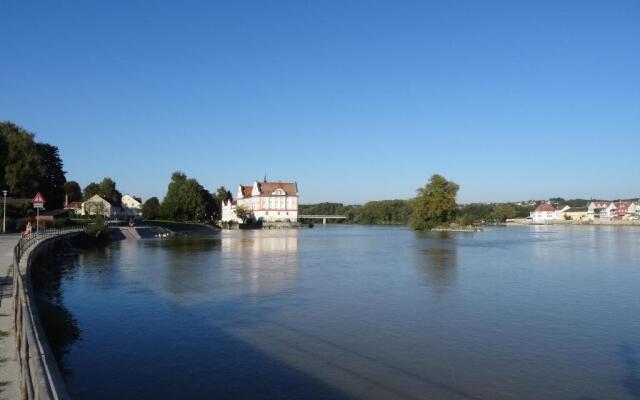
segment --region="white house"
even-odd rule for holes
[[[122,212],[121,208],[111,203],[111,202],[97,194],[90,198],[86,201],[82,203],[81,215],[102,215],[107,218],[117,218],[121,216]]]
[[[298,202],[299,196],[297,182],[267,182],[266,180],[262,182],[254,181],[253,185],[240,185],[237,192],[236,199],[227,201],[222,203],[222,216],[221,220],[224,222],[243,222],[238,218],[236,210],[239,205],[249,211],[253,220],[258,221],[270,222],[283,221],[296,222],[298,214]]]
[[[566,205],[561,208],[556,210],[554,219],[559,220],[565,219],[564,218],[564,216],[567,211],[570,210],[571,207],[567,205]]]
[[[541,203],[535,210],[530,213],[531,219],[532,217],[533,222],[538,223],[545,223],[554,220],[558,219],[558,215],[557,211],[551,204],[545,203]]]
[[[589,220],[599,219],[603,210],[610,206],[610,202],[604,201],[591,201],[588,205],[586,219]]]
[[[142,217],[142,198],[126,194],[121,199],[122,208],[124,216],[129,219],[138,219]]]

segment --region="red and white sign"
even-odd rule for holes
[[[32,202],[34,208],[43,208],[45,203],[45,199],[44,198],[40,192],[37,192],[35,196],[33,197]]]

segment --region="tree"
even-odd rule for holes
[[[393,224],[407,224],[411,215],[411,207],[408,201],[404,200],[383,200],[381,201],[374,201],[368,202],[353,212],[351,216],[353,222],[361,224],[382,224],[386,225]]]
[[[173,173],[171,182],[169,183],[167,193],[161,204],[161,214],[165,217],[169,219],[188,221],[188,220],[203,221],[210,221],[213,217],[215,212],[216,206],[214,197],[202,186],[194,178],[190,179],[183,173],[178,171]]]
[[[233,197],[231,191],[227,190],[224,186],[222,186],[217,189],[216,194],[217,199],[221,201],[221,202],[225,202],[228,200],[233,200]]]
[[[456,198],[459,186],[455,183],[439,175],[433,174],[429,181],[424,187],[417,190],[418,195],[411,203],[412,210],[411,227],[416,230],[428,230],[453,221],[456,215],[457,209]]]
[[[160,214],[160,203],[157,197],[151,197],[143,204],[142,209],[142,214],[144,219],[156,219]]]
[[[102,197],[110,201],[114,204],[120,204],[121,202],[122,194],[116,188],[116,184],[110,177],[105,177],[100,184],[100,193]]]
[[[10,122],[0,123],[0,137],[2,137],[1,151],[3,156],[0,160],[1,175],[3,187],[7,187],[10,193],[16,197],[31,197],[38,191],[40,182],[45,174],[44,166],[40,155],[36,148],[33,138],[34,134],[27,131]]]
[[[43,173],[39,181],[39,190],[46,199],[48,207],[52,209],[60,208],[64,205],[65,192],[64,185],[66,182],[65,173],[62,161],[59,155],[59,151],[57,147],[46,143],[35,143],[36,150],[39,154],[42,161]]]
[[[236,208],[236,214],[239,219],[244,223],[245,223],[249,220],[251,216],[251,212],[249,209],[242,205],[238,205]]]
[[[87,185],[84,190],[83,195],[85,201],[87,200],[96,194],[109,201],[113,204],[117,205],[121,203],[122,194],[116,188],[116,183],[110,177],[105,177],[100,183],[92,182]]]
[[[83,198],[85,201],[97,194],[100,194],[100,186],[98,183],[92,182],[85,186],[83,193]]]
[[[516,209],[512,205],[508,204],[501,204],[496,206],[493,212],[493,218],[497,223],[501,223],[509,219],[516,217]]]
[[[80,185],[75,181],[67,181],[64,185],[65,196],[66,194],[68,202],[76,202],[82,200],[82,191]]]

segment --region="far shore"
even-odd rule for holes
[[[523,219],[515,219],[507,221],[506,226],[533,226],[556,225],[585,226],[629,226],[640,227],[640,220],[636,221],[636,220],[605,221],[599,220],[555,220],[542,223],[537,223],[527,219],[521,218]]]

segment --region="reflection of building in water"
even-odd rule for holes
[[[223,258],[224,270],[228,274],[235,274],[234,278],[227,276],[239,282],[253,294],[271,294],[294,288],[298,267],[298,230],[277,230],[263,231],[221,231],[221,249]]]

